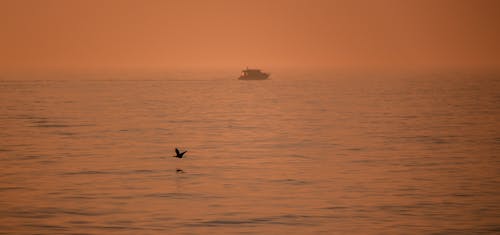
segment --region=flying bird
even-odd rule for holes
[[[173,156],[171,157],[183,158],[183,156],[187,151],[182,152],[182,154],[177,148],[175,149],[176,155],[177,156]]]

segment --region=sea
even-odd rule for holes
[[[500,73],[439,71],[406,73],[334,72],[273,73],[268,81],[237,81],[239,72],[219,72],[172,72],[128,75],[90,74],[14,78],[0,77],[0,234],[332,234],[500,234]],[[172,157],[176,148],[187,152],[182,159]]]

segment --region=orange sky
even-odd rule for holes
[[[313,68],[417,68],[454,67],[463,68],[500,67],[500,1],[454,0],[349,0],[342,1],[326,0],[182,0],[175,1],[131,0],[0,0],[0,71],[25,71],[41,69],[67,69],[182,68],[211,68],[255,66],[266,68],[278,67]]]

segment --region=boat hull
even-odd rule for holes
[[[249,76],[251,75],[247,76],[241,76],[237,79],[242,80],[264,80],[268,79],[269,75],[270,74],[261,74],[263,75],[255,76],[256,75]]]

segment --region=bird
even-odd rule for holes
[[[175,147],[176,156],[172,156],[172,157],[183,158],[183,156],[187,151],[182,152],[182,153],[176,148]]]

